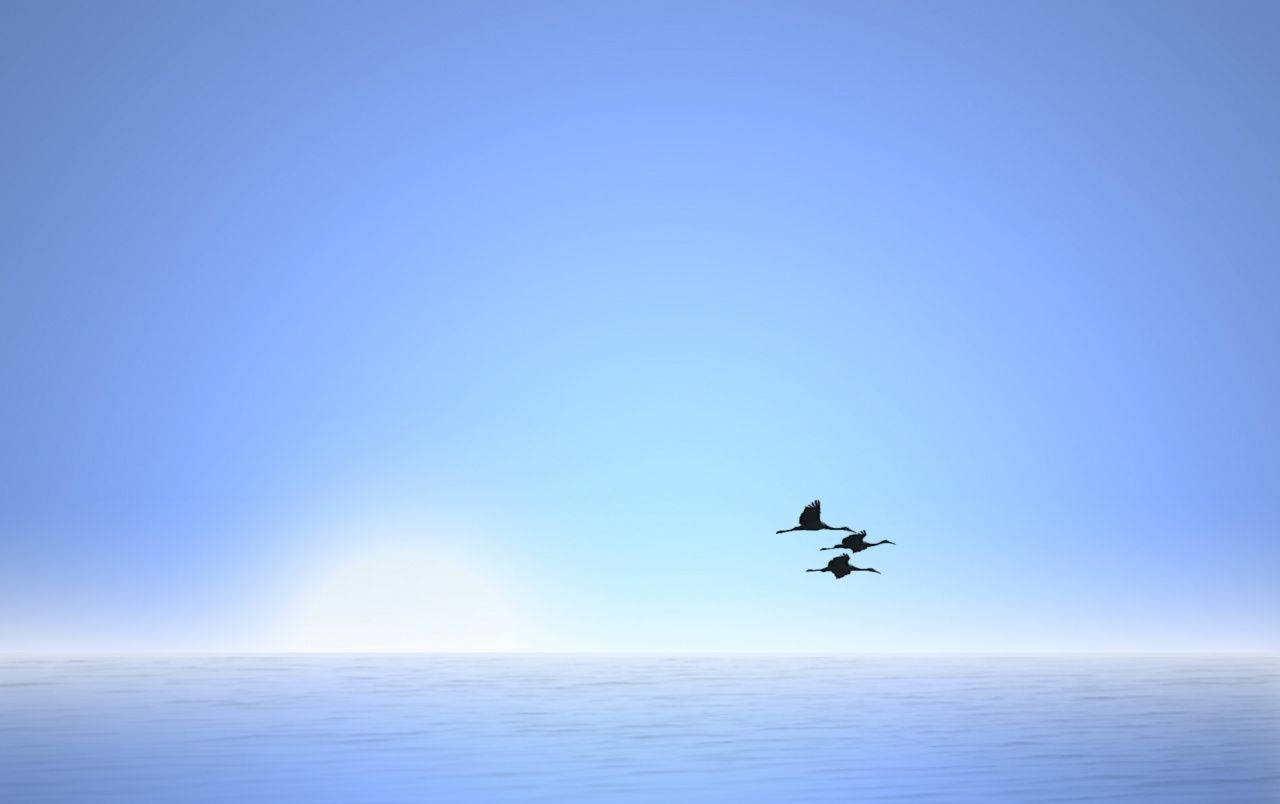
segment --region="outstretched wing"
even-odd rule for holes
[[[850,556],[846,554],[843,554],[831,559],[828,564],[828,568],[832,570],[850,567]]]
[[[811,527],[820,523],[820,501],[815,499],[804,508],[799,518],[799,524],[803,527]]]

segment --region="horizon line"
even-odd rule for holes
[[[191,656],[214,657],[361,656],[662,656],[853,657],[1007,657],[1056,656],[1170,657],[1175,656],[1247,656],[1280,658],[1280,649],[1250,649],[1108,650],[1098,649],[956,650],[780,651],[745,650],[437,650],[235,650],[162,649],[0,650],[0,660],[14,658],[99,657],[174,657]]]

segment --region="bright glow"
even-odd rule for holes
[[[285,649],[307,651],[447,651],[518,650],[526,645],[527,627],[515,613],[501,575],[507,571],[500,565],[481,556],[464,558],[442,544],[426,527],[383,522],[354,524],[329,529],[329,537],[338,537],[328,556],[312,565],[299,579],[292,601],[287,604],[280,641]]]

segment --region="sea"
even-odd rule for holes
[[[23,656],[0,657],[0,801],[15,804],[94,802],[709,802],[1280,802],[1280,657],[1269,655],[872,656],[415,654],[411,655]]]

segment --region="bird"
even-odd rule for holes
[[[819,548],[819,550],[826,550],[843,549],[848,550],[854,553],[862,551],[872,546],[888,543],[889,544],[895,544],[895,542],[888,540],[882,540],[878,542],[870,543],[865,541],[867,535],[865,530],[853,532],[844,538],[839,544],[829,547]]]
[[[850,565],[850,556],[846,554],[831,559],[825,568],[817,569],[807,569],[806,572],[831,572],[838,580],[855,571],[866,571],[880,574],[878,570],[871,568],[860,568]]]
[[[799,517],[799,525],[793,528],[775,531],[779,534],[799,530],[841,530],[853,532],[850,527],[833,527],[822,522],[820,518],[821,512],[820,501],[816,499],[804,507]]]

